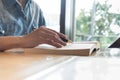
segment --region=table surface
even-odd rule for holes
[[[1,52],[0,55],[0,80],[120,80],[119,73],[120,75],[120,59],[119,54],[120,56],[120,50],[118,49],[108,49],[100,51],[96,56],[81,56],[57,55],[43,54],[27,53],[23,53],[5,52]]]
[[[70,58],[69,56],[55,55],[42,54],[26,53],[22,53],[6,52],[1,52],[0,55],[0,80],[24,80],[26,78],[32,76],[30,75],[35,75],[35,74],[48,68],[52,66],[60,63]]]

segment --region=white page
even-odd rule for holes
[[[73,50],[78,49],[88,49],[92,48],[95,44],[90,44],[86,43],[88,44],[82,43],[84,44],[79,43],[81,44],[77,43],[69,43],[71,44],[66,44],[68,45],[61,47],[63,48],[57,48],[53,46],[46,44],[42,44],[36,47],[37,48],[50,49],[57,49],[64,50],[75,49]]]

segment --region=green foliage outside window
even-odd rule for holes
[[[106,47],[107,44],[112,43],[119,34],[114,33],[110,28],[111,25],[115,26],[114,25],[120,26],[120,14],[115,13],[111,12],[110,11],[110,10],[112,6],[113,5],[107,4],[107,2],[106,0],[104,4],[100,4],[99,2],[96,3],[94,7],[94,13],[92,8],[89,12],[87,12],[83,9],[81,9],[81,10],[78,17],[76,19],[76,41],[85,40],[91,40],[100,41],[102,45],[102,48]]]

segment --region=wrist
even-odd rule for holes
[[[28,35],[24,35],[26,36],[22,36],[21,41],[21,46],[24,48],[32,48],[36,46],[37,46],[37,44],[35,40],[33,39],[34,38]]]
[[[22,37],[14,36],[7,36],[3,37],[0,37],[0,42],[1,46],[0,47],[0,51],[3,50],[14,48],[25,48],[26,47],[25,44],[26,46],[25,42],[26,43],[24,38],[21,36]]]

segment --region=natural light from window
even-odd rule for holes
[[[76,38],[75,40],[79,42],[79,41],[84,40],[82,41],[89,40],[96,40],[101,42],[103,48],[104,47],[105,47],[112,43],[114,40],[120,36],[120,14],[119,1],[111,0],[86,0],[80,1],[82,0],[76,0],[75,11],[76,28]]]
[[[51,28],[57,31],[59,31],[59,27],[60,27],[59,23],[60,17],[60,10],[61,0],[34,0],[40,7],[42,9],[44,16],[46,20],[47,27]]]

